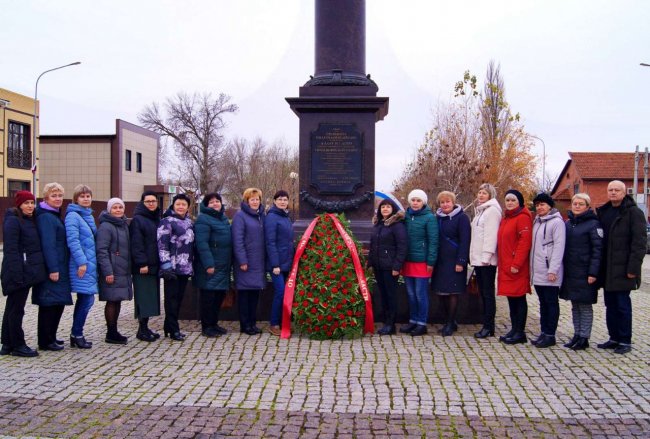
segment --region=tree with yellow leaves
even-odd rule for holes
[[[526,132],[518,114],[513,115],[505,98],[505,86],[498,67],[491,61],[488,66],[483,93],[478,92],[477,77],[466,71],[462,80],[455,84],[454,100],[448,104],[441,104],[434,113],[433,127],[426,133],[422,144],[416,152],[412,161],[408,163],[401,176],[394,184],[396,195],[403,200],[412,188],[421,188],[433,198],[439,191],[449,190],[457,194],[459,203],[467,205],[473,202],[477,187],[484,182],[493,183],[501,195],[510,188],[516,188],[526,195],[535,192],[535,172],[538,158],[531,152],[533,141]]]

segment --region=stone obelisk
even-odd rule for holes
[[[370,223],[374,208],[375,168],[375,123],[383,119],[388,111],[388,97],[377,97],[378,86],[365,71],[365,0],[315,0],[315,71],[310,80],[299,89],[299,97],[285,98],[300,121],[299,152],[299,172],[300,206],[296,229],[301,232],[316,214],[324,212],[343,212],[351,222],[352,229],[359,240],[364,241],[369,239]]]

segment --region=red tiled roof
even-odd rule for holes
[[[632,179],[634,174],[634,153],[613,153],[591,152],[569,152],[572,161],[582,179],[606,179],[610,180],[617,179]],[[643,172],[643,158],[640,154],[639,173],[641,176]]]
[[[572,196],[572,195],[568,188],[566,188],[556,193],[554,193],[552,197],[555,200],[571,200]]]

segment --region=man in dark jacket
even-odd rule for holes
[[[603,288],[606,308],[606,320],[610,339],[606,342],[597,345],[600,349],[613,349],[615,353],[624,354],[631,351],[632,320],[632,309],[630,297],[631,290],[639,288],[641,281],[641,268],[646,248],[646,219],[644,214],[632,198],[626,194],[626,187],[621,181],[615,180],[610,182],[607,189],[609,202],[596,210],[604,231],[603,254],[599,279]]]

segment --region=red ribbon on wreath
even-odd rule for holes
[[[281,338],[286,339],[290,337],[291,333],[291,318],[292,308],[295,291],[297,274],[300,261],[309,241],[309,239],[320,217],[316,217],[310,224],[305,231],[297,247],[292,266],[285,288],[283,304],[283,308]],[[360,291],[365,304],[365,312],[364,333],[374,333],[374,319],[370,293],[356,246],[354,242],[338,219],[335,214],[326,214],[333,222],[337,230],[343,239],[352,256],[353,263]]]

